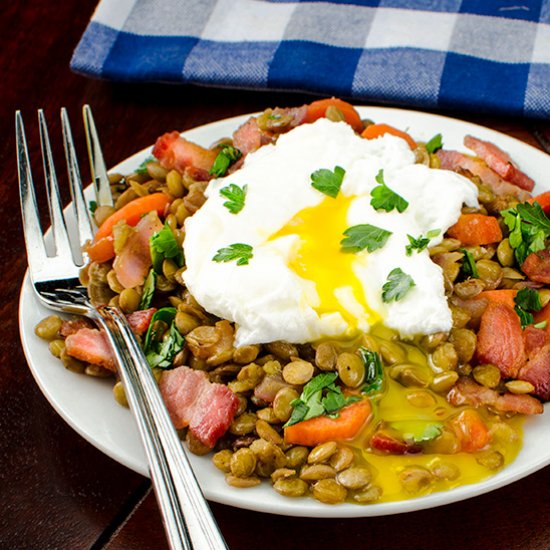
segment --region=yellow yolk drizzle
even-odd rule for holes
[[[351,313],[336,296],[335,290],[344,288],[351,291],[355,308],[361,310],[359,315],[364,316],[369,325],[376,323],[380,318],[366,303],[363,287],[353,271],[353,263],[356,258],[354,254],[342,253],[340,242],[344,237],[343,233],[350,226],[347,222],[347,212],[353,198],[339,193],[336,198],[327,197],[317,206],[303,209],[285,226],[278,232],[272,236],[270,240],[289,235],[298,235],[301,245],[288,266],[299,276],[315,283],[321,304],[315,309],[319,315],[339,312],[350,327],[348,337],[357,332],[357,311]]]

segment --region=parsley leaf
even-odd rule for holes
[[[148,164],[157,160],[154,156],[149,156],[135,169],[134,173],[142,175],[147,173],[147,164]]]
[[[439,422],[409,421],[403,421],[392,422],[390,426],[400,432],[404,440],[412,441],[416,443],[426,442],[434,439],[440,435],[443,428],[443,424]]]
[[[432,238],[436,237],[441,233],[440,229],[435,229],[427,232],[426,237],[424,237],[421,235],[417,238],[412,237],[411,235],[407,235],[410,244],[406,246],[406,255],[410,257],[415,249],[419,253],[427,248]]]
[[[176,240],[169,225],[165,223],[164,227],[159,231],[151,236],[149,244],[150,244],[150,250],[153,267],[156,273],[161,274],[163,261],[166,259],[170,259],[174,261],[178,267],[183,267],[184,263],[183,249]]]
[[[247,265],[253,256],[253,249],[250,245],[239,243],[234,243],[225,248],[220,248],[212,259],[213,261],[220,262],[225,262],[236,261],[238,266]]]
[[[334,198],[338,195],[346,171],[341,166],[335,166],[334,170],[332,171],[328,169],[319,169],[311,174],[311,186],[328,196]]]
[[[338,412],[341,408],[361,399],[357,396],[345,396],[342,392],[340,387],[335,384],[338,374],[334,372],[320,374],[311,379],[303,388],[302,393],[299,398],[294,400],[291,404],[293,408],[292,413],[290,418],[284,426],[285,427],[313,418],[324,415],[334,418],[338,416]]]
[[[225,145],[219,152],[209,173],[218,177],[222,177],[226,174],[227,170],[231,164],[239,159],[242,155],[240,150],[230,145]]]
[[[396,208],[400,214],[407,208],[409,203],[402,197],[389,188],[384,181],[383,170],[380,170],[375,179],[380,185],[373,188],[370,194],[372,198],[370,203],[375,210],[385,210],[387,213]]]
[[[382,361],[379,353],[375,352],[364,347],[360,347],[358,350],[360,356],[365,367],[365,378],[364,385],[360,388],[361,393],[371,394],[381,391],[384,382],[383,373]]]
[[[510,231],[509,238],[509,242],[514,251],[517,262],[521,266],[529,254],[543,250],[546,246],[545,241],[550,235],[550,220],[546,215],[537,201],[532,204],[525,202],[502,212],[504,220]]]
[[[175,324],[176,308],[170,307],[158,309],[153,316],[146,335],[143,347],[144,353],[151,367],[164,368],[170,368],[176,355],[183,349],[184,342],[184,338],[179,332]],[[168,337],[165,337],[165,333],[168,328]]]
[[[442,134],[438,133],[429,140],[426,144],[426,149],[429,154],[433,154],[437,151],[442,148],[443,145],[442,140]]]
[[[342,252],[356,253],[365,249],[370,253],[384,246],[392,232],[386,230],[369,224],[361,224],[349,227],[344,233],[345,238],[341,240],[341,248]]]
[[[137,310],[143,310],[149,308],[151,304],[155,289],[156,285],[156,274],[155,269],[151,268],[144,283],[142,296]]]
[[[464,256],[460,271],[465,277],[480,278],[478,273],[476,264],[472,254],[467,249],[463,248],[459,250],[464,254]]]
[[[394,301],[400,301],[409,292],[411,288],[415,286],[415,283],[411,276],[402,271],[401,268],[395,268],[388,274],[387,281],[382,288],[382,300],[387,303]]]
[[[514,308],[520,319],[522,328],[524,328],[528,325],[534,323],[534,318],[531,311],[540,311],[542,307],[539,294],[536,290],[528,288],[524,288],[519,290],[514,298],[515,306]]]
[[[95,200],[91,200],[90,202],[89,200],[89,210],[91,214],[94,214],[97,209],[99,205],[98,204]]]
[[[247,190],[247,186],[245,184],[242,188],[232,183],[227,186],[222,188],[219,192],[221,196],[226,198],[229,200],[225,202],[224,201],[223,206],[227,208],[231,214],[236,214],[240,212],[243,208],[245,204],[245,199]]]

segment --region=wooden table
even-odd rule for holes
[[[0,143],[1,235],[2,258],[0,263],[2,332],[0,342],[0,548],[166,548],[162,524],[149,481],[111,460],[79,437],[51,408],[30,375],[20,344],[18,328],[18,296],[26,262],[19,212],[13,128],[13,110],[21,108],[26,117],[35,174],[41,171],[35,112],[41,106],[50,117],[50,134],[60,136],[59,108],[66,105],[75,120],[83,103],[92,104],[104,146],[108,166],[151,144],[159,134],[172,129],[184,130],[214,120],[278,105],[298,105],[310,100],[306,96],[154,85],[118,84],[90,80],[70,73],[69,58],[93,11],[96,0],[57,3],[45,0],[3,2],[0,11],[0,31],[2,38],[0,98],[2,139]],[[327,548],[440,549],[448,548],[542,550],[550,547],[550,467],[504,488],[477,498],[436,509],[388,517],[342,520],[321,520],[280,517],[213,504],[212,508],[231,549]],[[449,114],[495,128],[537,146],[531,121],[457,113]],[[84,138],[80,124],[73,126],[81,157]],[[54,139],[54,154],[62,167],[61,139]],[[543,123],[541,129],[550,133],[550,124]]]

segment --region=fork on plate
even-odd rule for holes
[[[135,418],[148,460],[151,477],[162,515],[169,543],[172,549],[223,550],[227,546],[198,484],[164,404],[154,377],[145,357],[123,313],[118,308],[107,306],[94,307],[88,298],[86,288],[81,285],[78,277],[80,266],[87,261],[85,252],[74,255],[77,244],[81,251],[85,242],[93,238],[93,229],[84,194],[67,112],[64,108],[60,111],[68,175],[77,230],[69,232],[62,206],[44,112],[38,111],[39,128],[54,252],[49,254],[40,225],[39,214],[22,117],[18,110],[15,117],[18,169],[22,215],[29,267],[28,273],[36,296],[46,307],[57,311],[83,315],[92,319],[105,331],[116,360],[118,373],[123,383],[128,401]],[[108,178],[90,107],[86,105],[83,110],[85,128],[97,205],[113,205]]]

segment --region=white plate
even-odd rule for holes
[[[32,372],[40,388],[57,412],[80,434],[92,444],[115,460],[143,475],[148,476],[147,463],[132,416],[128,410],[118,405],[111,395],[112,380],[100,380],[67,371],[49,352],[45,343],[35,336],[33,328],[49,312],[39,304],[26,277],[22,286],[20,301],[20,331],[24,350]],[[231,488],[225,482],[223,474],[212,465],[210,457],[190,456],[192,465],[207,498],[213,501],[251,510],[294,516],[325,517],[353,517],[387,515],[424,509],[451,503],[485,493],[513,482],[538,470],[550,463],[550,406],[546,405],[546,414],[526,419],[523,448],[514,462],[494,476],[482,482],[405,501],[365,505],[343,504],[334,506],[324,505],[310,498],[294,499],[281,497],[266,483],[250,489]],[[550,157],[522,142],[486,128],[445,117],[405,110],[361,107],[359,111],[362,117],[388,123],[409,131],[416,139],[426,141],[438,133],[442,133],[445,148],[465,150],[461,142],[466,133],[483,139],[493,141],[509,152],[525,171],[538,182],[537,193],[545,189],[541,186],[550,171]],[[184,133],[184,137],[207,146],[222,136],[230,136],[235,128],[249,117],[242,116],[209,124]],[[115,172],[129,173],[151,154],[149,149],[138,153],[113,168]]]

